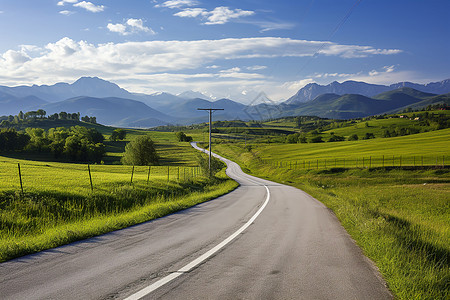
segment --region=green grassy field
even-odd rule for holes
[[[156,145],[160,158],[160,166],[130,166],[117,164],[120,160],[126,141],[108,142],[108,152],[105,158],[106,164],[90,165],[90,178],[87,164],[78,164],[49,161],[44,161],[48,155],[35,155],[39,160],[21,159],[23,157],[32,159],[34,155],[19,153],[9,153],[5,156],[0,156],[0,261],[43,250],[157,218],[217,197],[232,190],[238,186],[236,182],[226,177],[224,170],[212,181],[203,175],[196,158],[198,154],[188,143],[175,142],[175,133],[149,132]],[[141,130],[129,130],[127,140],[131,140],[138,135],[149,133]],[[21,176],[24,193],[21,192],[18,163],[20,166]]]
[[[448,299],[450,291],[448,283],[450,278],[449,256],[450,250],[450,169],[436,168],[335,168],[331,164],[327,168],[311,169],[276,167],[272,163],[281,159],[286,162],[304,159],[323,159],[335,156],[348,157],[379,156],[385,153],[405,156],[414,155],[447,155],[450,147],[449,129],[402,137],[351,142],[344,142],[313,144],[278,145],[252,144],[251,151],[245,150],[242,143],[219,144],[214,147],[217,152],[240,163],[244,170],[257,176],[298,187],[309,193],[333,210],[345,228],[363,250],[365,254],[375,262],[396,298],[401,299]]]
[[[401,137],[383,138],[366,140],[325,143],[289,144],[284,144],[281,148],[279,144],[260,144],[254,145],[254,150],[260,158],[271,164],[275,164],[280,162],[294,164],[297,160],[297,167],[303,167],[303,161],[309,162],[315,167],[316,161],[319,160],[320,168],[324,167],[324,161],[328,160],[328,167],[334,167],[336,162],[337,167],[344,167],[344,158],[346,163],[346,167],[355,167],[357,163],[361,168],[363,157],[368,167],[369,158],[372,158],[372,166],[382,166],[384,155],[385,166],[392,166],[392,157],[394,156],[394,165],[399,167],[400,161],[400,156],[402,156],[402,165],[422,165],[422,156],[424,160],[424,165],[436,165],[436,158],[438,165],[442,165],[442,160],[444,156],[444,163],[450,164],[449,148],[450,146],[450,129],[441,130]]]

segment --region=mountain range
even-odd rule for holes
[[[209,115],[203,111],[198,111],[197,108],[221,108],[225,110],[215,112],[213,120],[257,120],[287,116],[304,115],[314,115],[322,117],[346,119],[397,111],[408,107],[419,108],[436,103],[450,103],[450,79],[423,85],[406,82],[385,86],[353,81],[347,81],[342,83],[334,82],[328,85],[308,84],[285,102],[277,104],[267,100],[263,92],[258,97],[263,100],[247,105],[228,99],[220,99],[216,101],[201,93],[190,91],[176,95],[165,93],[143,94],[131,93],[111,82],[95,77],[83,77],[72,83],[59,83],[52,85],[7,87],[0,85],[0,115],[15,115],[21,110],[25,112],[42,108],[49,114],[64,112],[78,112],[82,115],[96,116],[99,123],[123,127],[151,127],[168,124],[188,124],[206,122]]]
[[[437,94],[444,94],[450,92],[450,78],[442,81],[425,84],[419,84],[408,82],[402,82],[394,84],[388,86],[384,85],[369,84],[364,82],[348,81],[341,83],[335,81],[327,85],[320,85],[315,83],[311,83],[302,88],[294,95],[284,102],[286,104],[297,104],[310,101],[323,94],[332,93],[340,95],[349,94],[357,94],[370,97],[389,91],[405,87],[409,87],[422,92]]]

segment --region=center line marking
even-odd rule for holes
[[[199,257],[178,270],[164,277],[150,285],[124,299],[127,300],[136,300],[140,299],[175,279],[185,273],[191,270],[210,257],[221,249],[229,243],[250,226],[261,213],[264,209],[268,203],[270,198],[270,189],[265,185],[263,186],[266,188],[267,194],[266,199],[264,203],[256,213],[241,227],[235,232],[223,241]]]

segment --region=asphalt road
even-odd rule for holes
[[[94,238],[20,258],[0,264],[0,299],[126,299],[216,299],[393,299],[373,264],[362,253],[339,223],[335,216],[321,203],[300,190],[244,174],[236,164],[226,160],[228,167],[227,173],[241,184],[239,188],[224,196],[172,215]]]

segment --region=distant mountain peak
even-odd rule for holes
[[[438,94],[450,93],[450,78],[442,81],[425,84],[417,84],[409,82],[402,82],[390,85],[391,86],[371,84],[364,82],[350,80],[341,83],[334,81],[327,85],[320,85],[316,83],[310,83],[302,88],[293,96],[284,102],[286,104],[297,104],[311,101],[321,94],[332,93],[340,95],[349,94],[358,94],[370,97],[399,88],[405,87],[412,88],[418,91],[427,93]]]
[[[189,90],[190,91],[187,91],[177,94],[178,97],[185,99],[193,99],[198,98],[202,99],[211,100],[211,98],[210,97],[206,95],[201,92]]]

